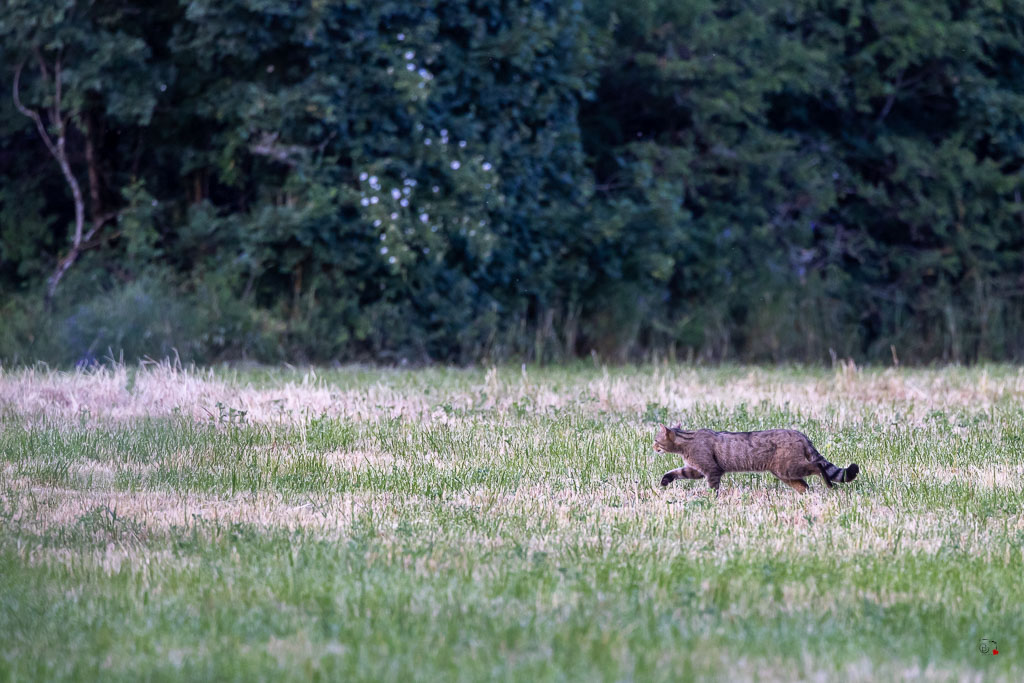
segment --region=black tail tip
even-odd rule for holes
[[[859,472],[859,467],[856,463],[852,463],[846,468],[844,478],[844,482],[849,482],[855,479]]]

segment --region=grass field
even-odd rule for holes
[[[833,679],[1024,680],[1024,370],[1000,366],[922,370],[700,368],[684,367],[452,370],[190,370],[156,365],[82,373],[0,370],[0,679],[468,680],[762,680]],[[699,480],[656,486],[663,472],[681,463],[650,448],[655,426],[668,421],[729,431],[791,426],[807,433],[824,455],[838,465],[861,464],[859,480],[827,491],[818,477],[802,497],[769,475],[726,474],[718,501]],[[998,641],[998,656],[979,652],[980,638]]]

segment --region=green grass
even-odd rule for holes
[[[0,372],[0,680],[1024,680],[1024,380],[1016,367],[882,372],[883,371],[671,367],[498,370],[265,370],[156,375],[117,369],[93,376]],[[767,475],[729,474],[713,500],[701,482],[679,482],[662,491],[660,475],[679,464],[650,450],[658,420],[735,430],[793,426],[806,432],[831,461],[860,463],[863,475],[856,482],[825,491],[818,478],[805,497]],[[122,387],[109,408],[87,392]],[[154,399],[156,378],[168,385],[174,404]],[[999,642],[1000,655],[981,655],[979,638]],[[209,394],[170,391],[190,381]]]

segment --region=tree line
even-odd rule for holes
[[[609,360],[667,357],[722,361],[823,361],[835,355],[884,363],[1024,358],[1024,2],[594,0],[590,2],[504,0],[334,1],[208,0],[7,0],[0,14],[0,361],[82,363],[121,353],[130,358],[176,354],[188,360],[440,362],[553,361],[594,354]]]

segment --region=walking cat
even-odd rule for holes
[[[808,437],[799,431],[788,429],[778,429],[750,432],[718,432],[708,429],[689,430],[661,425],[654,441],[655,451],[681,454],[686,462],[685,466],[667,472],[660,481],[663,487],[678,479],[693,479],[706,478],[710,487],[718,494],[721,476],[727,472],[770,472],[797,491],[803,493],[809,488],[803,477],[819,474],[830,489],[834,482],[849,482],[855,479],[859,471],[857,463],[841,469],[828,461],[816,450]]]

